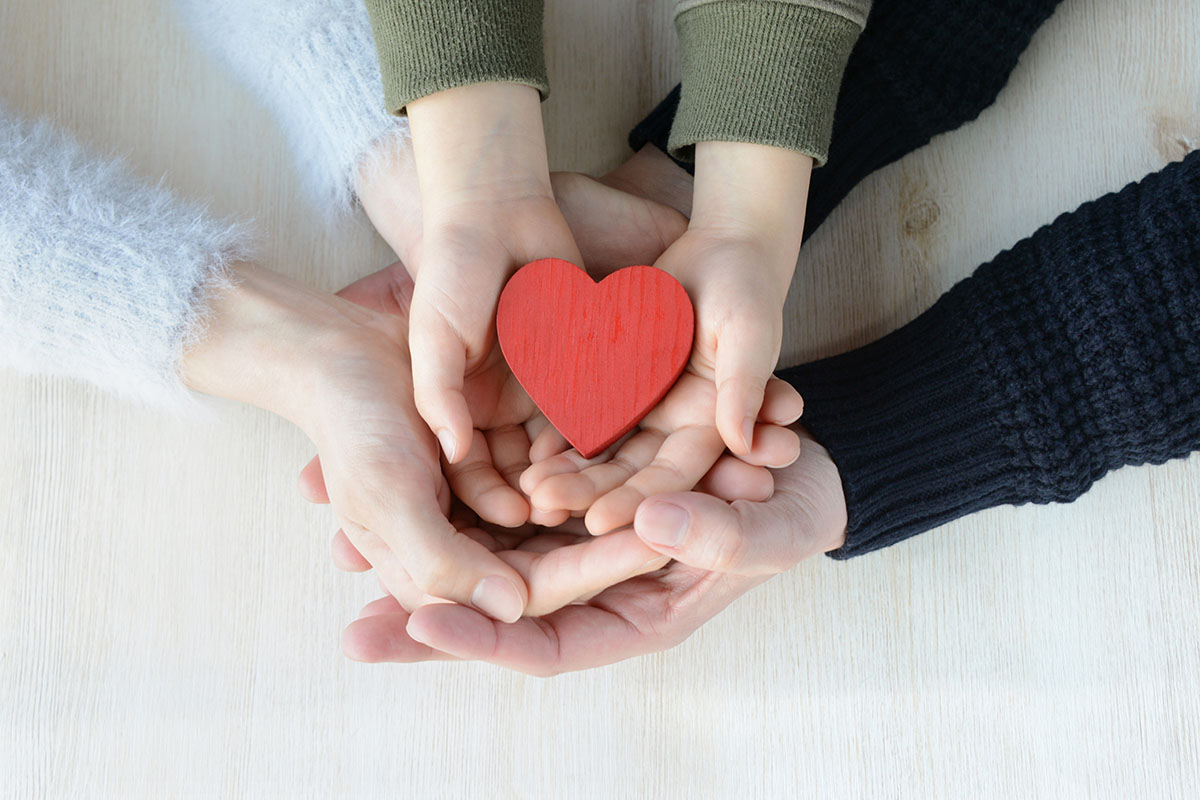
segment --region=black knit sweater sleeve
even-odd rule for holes
[[[1153,175],[1062,216],[979,269],[910,324],[859,350],[780,372],[806,397],[805,426],[830,450],[842,476],[849,512],[847,540],[832,556],[846,558],[876,550],[972,512],[997,505],[1072,501],[1107,472],[1125,465],[1164,462],[1200,449],[1200,150]]]

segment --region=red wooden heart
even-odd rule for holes
[[[501,294],[496,318],[500,347],[515,376],[547,418],[584,457],[594,457],[636,425],[665,395],[685,367],[693,343],[694,313],[690,298],[677,280],[664,271],[650,266],[632,266],[616,271],[597,284],[582,268],[561,259],[543,259],[527,264],[512,277]]]

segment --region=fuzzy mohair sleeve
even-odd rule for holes
[[[46,124],[21,121],[0,105],[0,366],[31,374],[76,377],[126,397],[161,406],[186,407],[190,396],[177,374],[184,349],[202,332],[209,294],[230,284],[228,265],[245,257],[244,230],[179,200],[161,186],[146,185],[130,176],[121,161],[97,159]]]
[[[354,177],[359,168],[368,167],[376,143],[390,136],[408,140],[408,121],[388,114],[382,105],[383,87],[369,19],[363,0],[174,0],[185,23],[205,48],[257,95],[278,122],[289,141],[301,177],[314,202],[332,217],[349,210],[354,200]]]

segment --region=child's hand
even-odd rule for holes
[[[420,249],[411,265],[416,283],[409,320],[415,399],[419,413],[435,434],[449,463],[460,462],[471,448],[474,429],[484,427],[464,391],[464,384],[475,374],[496,368],[502,362],[494,332],[494,316],[499,295],[510,274],[529,261],[552,256],[580,264],[581,256],[551,191],[538,91],[525,85],[493,83],[467,86],[439,92],[408,104],[423,214],[423,232]]]
[[[520,476],[520,487],[530,498],[533,522],[549,526],[563,524],[572,513],[586,512],[583,520],[589,533],[602,534],[632,525],[637,508],[646,498],[658,494],[693,490],[726,449],[714,423],[716,394],[713,383],[687,371],[660,403],[644,418],[634,432],[597,457],[586,461],[549,425],[535,440],[529,456],[534,463]],[[754,433],[752,452],[727,465],[721,476],[747,499],[764,500],[771,496],[774,481],[764,467],[783,468],[799,456],[799,438],[786,426],[796,421],[802,410],[802,400],[788,384],[774,377],[768,382]]]
[[[716,390],[715,421],[722,440],[734,454],[745,457],[752,451],[755,428],[767,383],[776,367],[781,346],[783,306],[799,253],[812,160],[808,156],[784,149],[753,144],[708,142],[697,145],[693,215],[687,232],[665,252],[655,265],[673,274],[689,292],[697,313],[696,337],[690,372],[714,382]]]

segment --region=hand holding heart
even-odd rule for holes
[[[414,385],[422,418],[433,428],[451,431],[454,442],[441,448],[454,462],[441,464],[447,486],[484,521],[462,511],[437,510],[447,528],[495,555],[526,582],[526,615],[552,614],[552,609],[600,594],[642,606],[638,592],[659,592],[657,581],[629,578],[661,568],[665,556],[689,558],[688,551],[648,544],[641,534],[654,531],[653,523],[595,538],[586,535],[629,526],[647,497],[697,488],[724,500],[763,500],[771,495],[773,482],[764,465],[779,467],[796,459],[797,437],[785,427],[800,413],[799,397],[786,385],[765,377],[758,396],[738,401],[751,410],[749,436],[740,416],[729,426],[730,392],[729,371],[713,358],[714,353],[769,375],[778,351],[776,316],[787,281],[757,269],[765,250],[755,248],[754,226],[721,228],[709,204],[706,229],[696,225],[682,238],[687,221],[670,211],[580,178],[553,184],[553,195],[541,181],[475,185],[467,192],[445,164],[429,166],[417,157],[422,199],[405,207],[412,185],[401,180],[383,192],[359,191],[369,215],[397,252],[406,255],[419,284],[409,339],[414,357]],[[697,302],[697,346],[682,377],[636,427],[593,459],[584,459],[539,412],[508,369],[490,337],[491,314],[507,275],[532,257],[559,255],[579,264],[579,250],[603,270],[652,261],[681,281]],[[391,625],[426,607],[436,614],[415,616],[428,622],[452,611],[428,583],[405,585],[390,580],[393,597],[372,607],[384,616],[347,638],[347,650],[405,639]],[[773,347],[748,347],[739,361],[735,322],[765,320],[776,341]],[[727,583],[673,565],[662,583],[688,593],[708,592]],[[396,266],[387,277],[367,279],[351,291],[356,301],[397,296],[403,271]],[[377,559],[343,534],[334,543],[340,565],[361,570]],[[300,480],[310,500],[325,500],[322,466],[314,460]],[[579,245],[563,236],[547,201],[562,208]],[[554,530],[523,527],[505,533],[487,522],[513,526],[526,519],[539,525],[566,525]],[[433,138],[420,135],[422,110],[410,109],[416,146]],[[484,255],[493,260],[482,278],[471,273],[470,263]],[[436,634],[436,624],[423,633],[465,656],[474,655]],[[467,160],[485,167],[498,164],[477,148]],[[435,310],[433,324],[418,325],[417,317]],[[705,612],[711,614],[734,596],[714,593],[723,599]],[[774,271],[785,249],[768,253]],[[720,456],[730,443],[741,459]],[[456,565],[442,558],[438,571],[454,570]],[[632,202],[641,215],[622,215]],[[612,659],[593,652],[591,664]]]
[[[529,526],[502,534],[484,532],[475,517],[461,512],[434,527],[453,524],[458,533],[493,552],[520,575],[527,585],[526,615],[540,615],[589,596],[629,578],[661,567],[667,558],[645,546],[631,529],[591,540],[582,524],[550,536],[540,535]],[[484,507],[495,492],[512,492],[497,470],[516,476],[512,469],[529,464],[529,431],[545,424],[529,412],[528,400],[519,398],[513,409],[496,403],[491,413],[501,420],[513,415],[530,417],[526,427],[505,424],[502,431],[476,432],[482,440],[494,442],[489,452],[496,461],[468,458],[456,464],[444,464],[447,483],[464,503]],[[718,442],[707,465],[688,457],[690,473],[670,476],[663,485],[675,490],[688,490],[707,473],[728,498],[762,499],[771,493],[771,482],[764,470],[730,458],[710,470],[720,453],[719,438],[710,430],[708,440]],[[340,294],[357,303],[404,319],[413,283],[399,264],[347,286]],[[345,532],[339,532],[335,552],[342,555],[342,565],[353,570],[369,564],[392,563],[396,555],[381,541],[359,534],[352,548]],[[410,610],[442,597],[429,591],[430,583],[392,579],[387,584],[388,591]],[[329,497],[319,459],[315,459],[301,474],[302,493],[313,502],[328,503]],[[636,450],[627,444],[622,449],[632,470],[651,461],[655,448]],[[668,440],[672,437],[671,404],[665,403],[652,413],[660,415],[660,436]],[[409,498],[432,506],[426,514],[438,514],[436,499]],[[454,572],[456,564],[442,561],[436,570]],[[685,399],[692,393],[675,388],[673,395]],[[637,506],[636,502],[628,506],[629,523]],[[346,552],[362,553],[352,558],[345,557]],[[431,470],[430,481],[441,478]],[[555,524],[566,522],[566,513]]]
[[[631,267],[614,272],[597,284],[581,268],[552,258],[525,265],[509,282],[501,297],[497,318],[500,343],[513,372],[551,422],[534,443],[531,459],[537,462],[522,475],[521,484],[546,524],[562,523],[568,512],[584,512],[587,529],[596,535],[630,525],[639,502],[656,493],[691,490],[725,450],[715,423],[716,393],[711,382],[690,373],[671,388],[692,352],[693,309],[685,291],[671,275],[650,267]],[[792,388],[772,378],[759,414],[754,447],[745,457],[746,463],[779,467],[791,463],[799,452],[796,435],[782,427],[798,419],[803,406]],[[641,429],[612,453],[597,456],[640,421]],[[769,474],[760,475],[769,488]],[[565,453],[568,442],[576,449]]]

